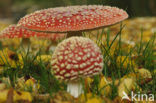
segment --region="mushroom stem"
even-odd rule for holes
[[[56,42],[51,41],[51,43],[48,49],[48,51],[53,52],[54,52],[55,49],[58,43]]]
[[[30,43],[30,39],[28,38],[23,38],[22,41],[22,45],[29,45]]]
[[[27,51],[30,45],[30,43],[31,43],[29,38],[22,38],[22,39],[21,43],[23,48]]]
[[[81,83],[77,82],[69,82],[67,85],[67,92],[68,92],[73,96],[76,98],[81,94],[83,93],[83,87]]]
[[[67,38],[74,36],[82,36],[82,32],[80,31],[71,31],[67,33]]]

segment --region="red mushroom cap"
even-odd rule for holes
[[[36,37],[40,38],[38,37],[43,38],[47,38],[52,40],[55,41],[64,37],[65,37],[65,34],[61,33],[63,34],[50,33],[38,32],[31,31],[20,27],[18,27],[14,24],[11,25],[3,30],[3,31],[0,32],[0,38],[25,38]]]
[[[38,11],[35,12],[24,17],[19,21],[18,25],[22,26],[28,29],[40,31],[55,32],[60,32],[75,31],[79,31],[84,30],[93,29],[97,28],[114,24],[119,22],[127,18],[128,18],[128,14],[123,10],[115,7],[106,6],[96,5],[91,5],[87,6],[86,5],[82,6],[73,6],[63,7],[51,8]]]
[[[80,77],[84,78],[82,77],[92,76],[96,74],[100,74],[98,73],[101,72],[103,68],[103,57],[99,48],[93,41],[87,38],[81,37],[72,37],[63,41],[59,44],[58,45],[55,50],[52,57],[52,63],[51,61],[52,67],[52,71],[58,80],[59,79],[67,81],[75,81]]]

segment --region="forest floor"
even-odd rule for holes
[[[75,98],[66,92],[67,83],[59,81],[55,77],[51,72],[51,67],[50,63],[52,55],[52,51],[48,51],[52,42],[47,39],[42,39],[30,38],[31,43],[28,50],[24,50],[21,46],[22,39],[17,38],[13,39],[1,39],[0,42],[0,103],[12,103],[12,101],[19,103],[57,103],[129,103],[138,101],[138,103],[154,103],[154,96],[156,99],[156,41],[155,43],[156,35],[156,17],[138,17],[140,18],[129,19],[121,23],[103,29],[90,32],[85,32],[84,36],[89,38],[96,42],[100,48],[102,52],[104,60],[104,65],[103,72],[100,74],[92,77],[88,77],[82,81],[84,85],[84,93],[77,98]],[[0,31],[10,24],[5,23],[0,21]],[[124,91],[130,99],[122,99]],[[134,101],[132,97],[132,93],[137,94]]]

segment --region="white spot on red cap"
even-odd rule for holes
[[[58,45],[55,50],[52,57],[52,63],[53,74],[60,78],[57,79],[59,79],[66,80],[64,81],[76,80],[80,77],[86,77],[92,73],[93,75],[98,73],[102,71],[103,65],[103,60],[101,52],[97,45],[91,40],[87,38],[81,37],[72,37],[63,41],[59,44]],[[53,69],[53,67],[58,67],[59,69],[60,70],[56,72],[55,73],[56,69]],[[89,50],[87,49],[91,50],[89,52],[85,52],[85,50]],[[63,52],[68,51],[68,54],[67,54]],[[69,55],[72,55],[71,59],[70,57],[69,59]],[[60,57],[61,55],[61,60],[59,59]],[[83,44],[84,45],[79,45],[79,44]],[[64,50],[60,49],[63,48],[64,48]],[[64,59],[68,56],[68,58]],[[99,58],[98,60],[95,58]],[[87,57],[84,59],[82,58]],[[72,45],[72,46],[69,45],[73,44]],[[94,54],[94,56],[91,55]],[[79,52],[74,52],[77,51]],[[78,54],[80,53],[81,55]],[[60,77],[61,75],[61,79]]]

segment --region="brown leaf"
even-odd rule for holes
[[[11,88],[8,92],[7,99],[6,103],[13,103],[13,88]]]

